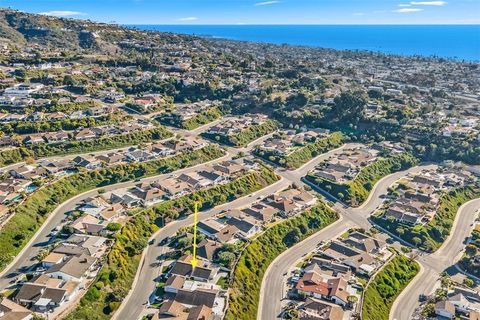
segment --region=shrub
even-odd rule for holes
[[[417,262],[409,260],[408,258],[402,255],[397,255],[378,273],[366,289],[364,299],[362,311],[362,319],[367,320],[388,320],[391,307],[395,299],[414,277],[415,277],[419,270],[419,266]]]

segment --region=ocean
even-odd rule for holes
[[[437,57],[480,62],[480,25],[128,25],[139,29],[159,31],[235,40],[319,47],[345,50],[362,50],[410,56],[417,55],[429,57],[433,56]]]

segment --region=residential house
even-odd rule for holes
[[[215,301],[220,291],[213,289],[196,289],[192,291],[188,290],[180,289],[176,295],[174,299],[180,303],[191,307],[204,305],[212,309],[215,305]]]
[[[19,179],[30,180],[34,180],[38,179],[47,175],[49,173],[42,167],[41,167],[30,165],[21,165],[21,166],[14,169],[10,170],[10,175],[15,178]]]
[[[133,149],[135,150],[130,150],[124,154],[127,161],[132,162],[144,162],[149,160],[153,158],[153,154],[150,153],[144,150],[138,149]]]
[[[435,304],[434,310],[436,315],[443,318],[448,319],[453,319],[455,316],[455,307],[451,302],[444,300],[445,301],[440,301]]]
[[[154,204],[158,203],[166,199],[166,192],[158,188],[149,185],[145,187],[139,186],[137,186],[129,191],[141,200],[143,205],[146,206],[150,206]]]
[[[178,180],[182,181],[188,184],[190,188],[195,189],[200,189],[205,188],[211,185],[213,185],[213,181],[208,179],[196,172],[191,173],[185,174],[186,173],[181,174],[178,178]]]
[[[108,165],[111,165],[119,163],[123,161],[124,159],[124,155],[121,153],[116,152],[112,152],[105,155],[100,155],[96,156],[96,159]]]
[[[51,252],[42,260],[42,267],[47,268],[49,268],[53,266],[54,265],[64,262],[67,257],[67,255],[61,253]]]
[[[93,271],[97,259],[88,255],[83,255],[79,256],[72,256],[67,260],[59,264],[53,265],[44,273],[52,278],[60,279],[66,281],[72,281],[81,282],[84,278],[89,276],[89,272]]]
[[[71,246],[81,248],[78,254],[73,254],[78,256],[81,251],[81,254],[86,254],[90,256],[99,258],[102,254],[106,246],[107,238],[103,237],[81,234],[74,234],[62,242],[62,246]],[[56,248],[55,252],[59,252],[57,248]],[[68,250],[64,250],[64,252],[68,252]]]
[[[304,273],[304,274],[295,287],[298,292],[315,298],[322,299],[322,298],[333,302],[338,305],[345,306],[348,304],[348,297],[350,294],[351,289],[346,280],[340,277],[332,277],[318,273],[314,271],[310,271]]]
[[[67,290],[60,288],[54,288],[48,287],[44,285],[32,283],[24,283],[20,288],[16,296],[15,297],[15,301],[21,305],[26,306],[35,311],[44,312],[59,306],[63,304],[67,297]]]
[[[228,242],[233,239],[238,230],[235,226],[231,225],[227,225],[219,222],[213,219],[208,219],[197,224],[197,230],[200,232],[205,234],[208,238],[221,242],[221,243]]]
[[[257,233],[261,230],[260,222],[251,216],[246,214],[241,211],[235,210],[236,215],[231,212],[229,213],[230,218],[227,222],[228,225],[233,226],[239,230],[237,234],[245,238],[249,238]]]
[[[310,297],[306,299],[305,303],[301,304],[298,309],[299,309],[298,320],[343,320],[344,315],[344,311],[340,306],[321,300]]]
[[[193,270],[192,263],[191,265],[192,256],[188,255],[184,255],[176,261],[175,262],[173,267],[170,271],[170,274],[173,275],[181,276],[185,277],[190,276]]]
[[[73,166],[70,160],[64,159],[60,160],[55,160],[43,162],[41,165],[46,170],[48,174],[56,174],[65,173],[68,171],[73,169]]]
[[[375,238],[371,237],[359,232],[353,232],[349,234],[348,239],[343,240],[343,243],[360,250],[369,254],[383,254],[387,248],[387,245],[385,241],[379,240]]]
[[[198,242],[197,249],[197,255],[200,257],[204,258],[204,259],[212,261],[217,250],[218,250],[222,247],[220,243],[211,240],[206,238],[199,243]]]
[[[102,162],[95,158],[94,156],[90,155],[87,155],[83,156],[79,156],[75,157],[72,161],[75,165],[81,167],[91,170],[93,170],[101,167],[102,163]]]
[[[95,139],[97,137],[97,133],[90,128],[85,128],[78,131],[74,134],[75,139],[78,141],[82,141]]]
[[[338,241],[332,241],[325,250],[320,253],[325,256],[340,262],[352,268],[355,272],[364,273],[371,276],[377,267],[377,266],[373,257],[367,253],[352,247],[350,247]]]
[[[24,307],[6,298],[2,298],[0,302],[0,320],[32,320],[33,316],[32,312]]]
[[[182,196],[188,194],[192,191],[187,183],[176,178],[168,178],[166,179],[158,182],[158,184],[161,190],[162,190],[166,193],[169,198],[174,198]]]
[[[78,210],[95,217],[99,217],[100,213],[101,212],[106,209],[108,209],[112,206],[101,197],[97,196],[98,197],[91,197],[84,200],[83,204],[77,207]]]
[[[130,192],[126,190],[119,189],[114,191],[110,193],[110,201],[114,204],[121,204],[126,207],[128,208],[137,207],[142,205],[142,200],[135,195],[135,194]]]
[[[61,131],[57,131],[59,132],[51,132],[45,133],[43,137],[49,144],[66,142],[67,141],[69,140],[69,136],[67,132]]]
[[[90,235],[104,235],[105,233],[106,224],[103,223],[98,219],[91,215],[87,214],[76,219],[71,225],[72,228],[78,232]]]
[[[175,275],[177,274],[172,274],[167,280],[165,283],[164,287],[164,291],[168,293],[172,293],[174,294],[178,293],[178,290],[183,288],[183,286],[185,282],[185,278],[183,276]]]
[[[33,145],[33,144],[37,144],[44,143],[45,141],[42,134],[29,134],[31,135],[27,135],[22,139],[23,143]]]
[[[245,169],[242,165],[239,164],[234,161],[226,161],[213,165],[213,169],[224,174],[225,175],[230,176],[234,176],[242,173],[246,170]]]
[[[263,203],[257,203],[248,208],[243,209],[242,212],[264,223],[267,222],[271,221],[275,214],[279,214],[280,212],[279,210],[271,206],[262,204]]]

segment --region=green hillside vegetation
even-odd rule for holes
[[[59,205],[75,196],[92,189],[127,181],[132,181],[139,178],[171,172],[183,168],[206,162],[221,157],[225,153],[216,146],[208,146],[188,153],[144,163],[121,164],[92,171],[83,171],[66,177],[50,185],[40,189],[32,195],[24,202],[14,209],[14,215],[3,227],[0,236],[0,271],[5,268],[29,241],[46,219]]]
[[[408,169],[418,163],[418,159],[409,153],[403,153],[383,158],[379,158],[373,163],[363,168],[353,180],[343,184],[338,184],[311,174],[307,175],[307,179],[312,182],[338,199],[347,204],[354,207],[360,206],[368,197],[370,192],[378,181],[384,177],[392,173]]]
[[[211,108],[207,110],[202,112],[194,117],[189,119],[188,120],[183,122],[181,127],[188,130],[192,130],[209,123],[218,119],[222,116],[222,112],[217,108]]]
[[[436,251],[442,244],[449,235],[458,210],[460,206],[467,202],[476,198],[480,197],[480,188],[475,186],[469,186],[448,191],[441,195],[440,199],[439,206],[433,219],[423,226],[419,225],[413,226],[395,221],[387,220],[380,217],[372,217],[373,221],[393,234],[418,247],[423,250],[430,252]]]
[[[80,23],[74,20],[61,18],[55,19],[45,15],[31,14],[14,10],[6,9],[0,10],[0,35],[13,43],[20,44],[36,42],[43,45],[49,45],[52,47],[70,49],[102,49],[102,42],[98,41],[92,33],[101,26],[104,30],[106,34],[103,38],[114,34],[114,30],[119,28],[108,25],[84,21]]]
[[[317,156],[339,147],[342,145],[344,137],[342,133],[336,132],[330,135],[315,142],[309,143],[295,151],[285,157],[273,155],[262,151],[256,151],[256,153],[272,162],[284,167],[291,169],[296,169],[300,167],[309,161]]]
[[[225,144],[237,147],[244,147],[249,143],[263,136],[273,132],[278,129],[278,122],[271,120],[269,120],[264,123],[256,125],[252,125],[238,133],[233,135],[227,136],[221,135],[217,135],[206,133],[201,134],[207,138]]]
[[[480,228],[477,227],[472,233],[470,243],[466,246],[465,250],[465,254],[459,262],[460,267],[464,270],[476,277],[480,277],[480,263],[475,261],[480,253]]]
[[[139,131],[121,135],[115,135],[87,141],[71,141],[55,144],[41,143],[29,146],[25,146],[18,148],[12,148],[0,150],[0,167],[15,163],[24,161],[26,157],[38,158],[74,154],[79,154],[104,150],[114,149],[151,142],[168,138],[174,135],[163,127],[158,127],[150,130]]]
[[[145,108],[142,106],[134,103],[128,102],[127,102],[125,106],[129,109],[133,110],[137,113],[141,114],[146,115],[162,111],[166,108],[166,105],[160,104],[156,104],[147,108]]]
[[[218,119],[222,116],[222,112],[218,108],[214,107],[197,114],[191,118],[185,121],[181,121],[180,119],[172,119],[172,114],[165,114],[157,118],[159,122],[165,125],[169,125],[189,130],[192,130],[209,123]]]
[[[54,94],[32,94],[32,98],[40,99],[41,98],[48,99],[52,100],[50,104],[28,106],[22,109],[26,113],[39,112],[48,113],[61,112],[69,114],[75,111],[87,110],[88,109],[100,106],[100,104],[95,101],[76,102],[60,103],[58,99],[66,95]],[[0,109],[2,113],[13,113],[19,110],[18,108],[6,106],[2,106]]]
[[[147,246],[148,238],[159,228],[158,223],[161,217],[173,219],[191,214],[195,201],[201,201],[201,210],[206,210],[218,205],[222,204],[264,188],[278,179],[274,172],[264,168],[261,172],[250,173],[229,183],[198,192],[173,200],[163,202],[151,208],[142,211],[129,221],[117,236],[114,244],[107,257],[107,262],[86,294],[81,300],[79,305],[66,319],[70,320],[83,319],[109,319],[118,308],[130,289],[132,285],[143,249]]]
[[[124,116],[112,114],[104,117],[88,117],[80,119],[68,119],[52,121],[20,121],[4,124],[0,124],[0,131],[6,134],[28,134],[48,132],[57,132],[63,130],[75,130],[82,127],[85,128],[110,124],[117,124],[127,119]]]
[[[402,255],[397,255],[378,273],[366,289],[364,299],[362,311],[362,320],[388,320],[391,307],[395,299],[415,276],[419,271],[419,266],[417,262],[409,260],[408,258]]]
[[[33,157],[33,155],[34,155],[32,151],[24,147],[14,147],[12,148],[0,149],[0,167],[3,167],[12,164],[24,161],[27,158]]]
[[[338,219],[338,215],[321,202],[310,210],[308,210],[294,217],[271,227],[251,242],[246,248],[240,257],[235,269],[234,273],[229,305],[225,319],[230,320],[248,320],[257,318],[257,314],[260,290],[261,285],[264,274],[271,262],[284,251]]]

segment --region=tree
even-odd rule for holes
[[[187,238],[189,237],[184,237],[180,239],[177,242],[177,244],[178,248],[182,249],[183,248],[189,247],[192,243],[190,239]]]
[[[292,246],[293,245],[299,241],[300,239],[301,232],[300,231],[298,228],[295,228],[286,235],[284,239],[284,244],[288,247]]]
[[[335,104],[331,111],[334,118],[337,122],[343,122],[347,125],[352,125],[356,124],[363,119],[367,100],[362,92],[356,91],[358,92],[345,92],[338,96],[334,100]]]
[[[29,165],[31,165],[35,163],[35,159],[32,157],[26,157],[25,159],[25,163]]]
[[[418,237],[414,237],[413,236],[412,241],[414,244],[414,245],[418,247],[422,242],[422,240]]]
[[[470,278],[466,278],[463,280],[463,284],[469,287],[473,288],[475,286],[475,282],[471,279]]]
[[[477,252],[477,247],[473,244],[468,244],[465,249],[466,254],[469,256],[474,256]]]
[[[113,222],[112,222],[108,224],[106,228],[108,231],[115,232],[120,230],[122,226],[121,224]]]
[[[232,266],[233,268],[233,263],[235,262],[236,258],[235,254],[231,252],[225,251],[223,252],[221,252],[218,257],[219,263],[224,267],[230,269]]]
[[[400,227],[398,227],[397,229],[396,227],[396,232],[399,236],[403,236],[405,232],[404,228]]]
[[[358,302],[358,297],[353,295],[349,295],[347,298],[348,303],[350,307],[353,307],[354,304]]]

